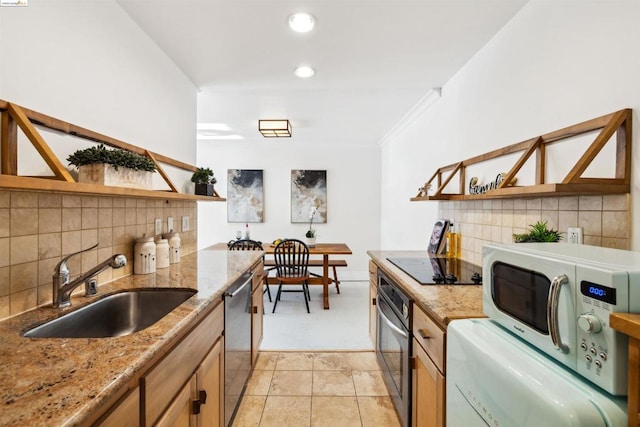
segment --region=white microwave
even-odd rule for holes
[[[483,247],[483,310],[486,315],[512,333],[577,373],[614,395],[627,395],[627,337],[609,327],[609,315],[613,312],[640,312],[640,253],[585,245],[554,243],[523,243],[519,244],[490,244]]]

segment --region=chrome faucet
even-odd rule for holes
[[[98,243],[91,247],[68,255],[61,260],[55,268],[53,276],[53,308],[63,308],[71,305],[70,298],[71,294],[80,284],[85,283],[85,295],[91,295],[96,293],[95,282],[90,279],[109,267],[116,268],[120,268],[126,265],[127,261],[126,257],[121,254],[114,255],[96,266],[73,281],[70,281],[70,272],[67,266],[67,261],[73,256],[96,248],[100,244]]]

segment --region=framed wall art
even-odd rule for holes
[[[227,180],[227,222],[256,223],[264,221],[264,208],[263,197],[264,193],[263,184],[263,170],[228,169]]]
[[[313,223],[327,223],[327,174],[326,170],[291,170],[291,223],[309,223],[312,210],[314,207],[316,211]]]

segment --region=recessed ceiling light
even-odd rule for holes
[[[303,78],[307,78],[311,77],[315,74],[315,70],[312,68],[308,66],[300,66],[294,70],[294,74],[298,77]]]
[[[315,18],[311,15],[307,13],[297,13],[289,16],[289,25],[292,30],[297,32],[304,33],[308,32],[312,30],[315,24]]]

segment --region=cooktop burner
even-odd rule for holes
[[[450,284],[465,285],[480,285],[482,282],[482,268],[475,264],[456,258],[424,257],[418,258],[401,257],[403,258],[388,258],[386,259],[412,277],[422,285]]]

